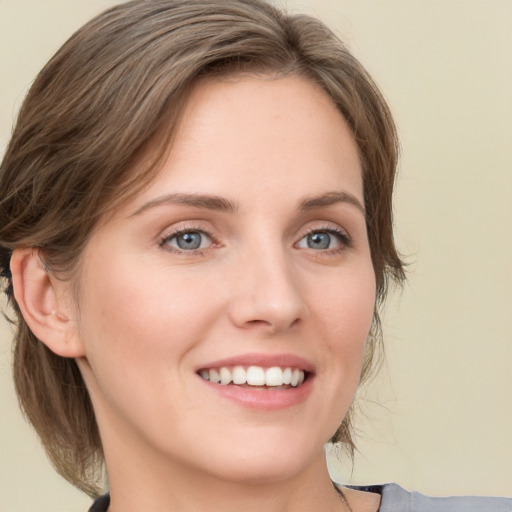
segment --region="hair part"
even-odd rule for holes
[[[380,338],[379,307],[384,301],[390,279],[400,284],[404,279],[403,265],[394,246],[392,224],[392,193],[398,157],[398,140],[391,113],[373,80],[342,43],[322,22],[304,15],[288,15],[262,0],[133,0],[106,11],[77,31],[46,65],[35,80],[21,109],[0,170],[0,265],[15,315],[14,378],[21,408],[38,433],[53,465],[62,476],[90,495],[98,494],[103,476],[103,450],[90,398],[75,361],[57,356],[35,337],[25,322],[13,296],[8,264],[13,250],[22,247],[37,247],[50,271],[71,276],[93,229],[106,215],[151,182],[171,145],[172,137],[191,88],[200,78],[241,73],[300,74],[320,85],[332,99],[348,123],[357,145],[362,166],[367,228],[377,288],[377,303],[361,379],[368,379]],[[350,453],[355,449],[350,411],[331,440],[343,443]],[[147,147],[157,148],[148,154]]]

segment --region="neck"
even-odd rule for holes
[[[344,512],[350,510],[333,486],[327,470],[325,455],[322,450],[306,468],[296,474],[286,476],[280,479],[253,478],[227,479],[185,466],[160,462],[152,458],[137,458],[130,463],[125,461],[122,466],[113,465],[107,460],[111,493],[111,504],[108,512],[141,512],[149,510],[153,512],[196,512],[208,510],[210,512],[238,512],[242,510],[246,512],[310,512],[315,509],[330,512]]]

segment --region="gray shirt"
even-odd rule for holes
[[[354,487],[357,489],[380,493],[382,497],[379,512],[512,512],[512,498],[483,497],[469,496],[441,497],[432,497],[426,496],[417,492],[409,492],[396,484],[392,483],[380,486],[362,487]]]

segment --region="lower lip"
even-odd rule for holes
[[[247,408],[268,411],[279,410],[298,405],[305,401],[311,392],[315,376],[309,375],[301,386],[287,389],[257,388],[243,387],[235,385],[223,385],[214,383],[201,379],[204,384],[208,386],[211,390],[219,394],[223,397]]]

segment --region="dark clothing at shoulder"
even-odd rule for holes
[[[92,506],[89,510],[89,512],[106,512],[110,504],[110,496],[109,494],[105,494],[95,500]]]
[[[473,496],[442,497],[431,497],[415,492],[410,492],[395,484],[364,486],[350,486],[355,489],[381,494],[381,505],[378,512],[512,512],[512,498],[479,497]],[[88,512],[106,512],[110,503],[110,496],[107,494],[97,499]]]

